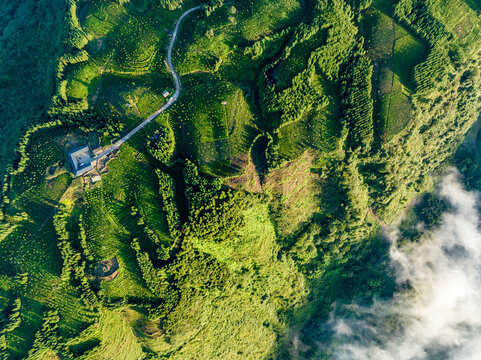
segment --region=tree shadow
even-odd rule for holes
[[[268,142],[267,136],[260,136],[255,142],[252,147],[251,154],[251,158],[254,164],[260,180],[261,184],[263,183],[266,176],[268,172],[268,167],[266,155],[266,151]]]
[[[481,0],[464,0],[464,1],[472,10],[476,11],[478,15],[481,13]]]

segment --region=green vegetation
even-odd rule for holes
[[[424,43],[413,36],[408,29],[400,25],[391,12],[387,10],[377,1],[363,19],[363,34],[366,40],[367,55],[373,63],[373,80],[374,120],[375,136],[385,140],[391,139],[406,127],[413,118],[413,108],[410,96],[416,88],[413,70],[415,66],[423,61],[427,54],[427,49]]]
[[[2,180],[0,210],[0,359],[239,359],[324,358],[316,344],[324,333],[318,324],[328,317],[332,302],[390,297],[396,287],[385,266],[388,251],[381,229],[405,212],[410,216],[398,225],[406,241],[418,241],[421,233],[412,230],[415,221],[429,229],[437,224],[447,204],[430,193],[435,179],[451,160],[464,172],[469,186],[481,187],[479,124],[472,129],[462,147],[457,150],[481,110],[480,9],[476,1],[408,0],[233,1],[72,0],[67,3],[23,0],[14,4],[0,1],[0,45],[1,137],[0,157]],[[181,76],[182,88],[176,103],[124,143],[119,151],[99,160],[94,171],[73,179],[66,154],[87,142],[96,154],[132,129],[166,103],[175,90],[165,59],[171,31],[182,12],[197,5],[203,6],[183,21],[173,53],[173,65]]]
[[[230,176],[239,171],[235,167],[236,159],[248,152],[251,143],[258,132],[254,120],[254,116],[241,88],[218,78],[207,74],[195,74],[184,77],[183,90],[186,95],[179,100],[174,109],[175,114],[172,121],[177,143],[182,143],[183,147],[178,148],[179,154],[197,160],[204,171],[217,175]]]
[[[152,155],[158,160],[164,163],[169,163],[175,149],[175,141],[174,134],[170,126],[161,126],[160,130],[157,130],[151,135],[147,141],[147,147]]]
[[[347,66],[342,69],[339,77],[340,83],[339,88],[340,104],[342,120],[344,123],[345,128],[349,129],[349,133],[348,146],[355,148],[360,146],[369,150],[373,140],[373,104],[371,96],[371,86],[372,68],[367,58],[362,53],[355,56]]]
[[[0,175],[3,176],[4,172],[14,153],[16,143],[28,126],[42,122],[46,120],[46,112],[52,92],[55,87],[55,71],[57,58],[61,53],[61,44],[64,15],[67,8],[65,1],[32,1],[11,2],[5,1],[0,2],[0,12],[5,15],[0,20],[0,61],[2,65],[0,71],[0,108],[3,115],[0,124]]]

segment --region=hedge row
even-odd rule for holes
[[[144,280],[149,289],[155,297],[161,299],[161,303],[154,307],[147,307],[153,318],[163,317],[173,309],[178,302],[179,298],[178,292],[171,286],[168,280],[168,275],[166,270],[157,268],[153,265],[148,254],[148,253],[142,251],[137,239],[134,238],[131,245],[136,254],[136,257]]]
[[[161,195],[163,202],[164,210],[166,213],[166,217],[169,229],[170,236],[174,239],[178,239],[181,235],[180,224],[180,215],[177,208],[175,201],[175,186],[173,181],[171,177],[163,172],[157,169],[156,172],[159,179],[159,194]]]
[[[418,36],[426,41],[430,46],[430,52],[425,61],[417,65],[414,70],[414,77],[417,87],[416,92],[424,94],[436,89],[439,84],[442,83],[448,74],[448,69],[450,64],[449,47],[449,42],[452,36],[441,22],[434,17],[431,9],[439,5],[429,0],[402,0],[395,6],[395,16],[402,22],[409,26]]]
[[[371,96],[372,88],[371,80],[372,74],[372,66],[368,58],[363,54],[356,54],[352,58],[341,70],[339,85],[339,95],[341,111],[341,115],[345,126],[349,128],[348,145],[353,149],[359,147],[369,150],[372,144],[374,136],[373,129],[373,101]]]
[[[141,227],[143,231],[150,240],[157,246],[157,250],[159,257],[159,259],[165,261],[169,259],[170,255],[169,251],[169,247],[162,243],[159,237],[155,231],[147,225],[145,218],[141,215],[138,209],[134,206],[130,209],[132,210],[131,215],[138,217],[137,224]]]
[[[54,217],[53,224],[59,240],[58,245],[63,261],[61,276],[62,282],[66,285],[71,285],[80,290],[80,295],[81,299],[86,306],[92,308],[98,305],[98,298],[91,288],[86,272],[86,261],[82,260],[82,255],[71,246],[70,239],[70,235],[67,229],[67,220],[69,213],[69,209],[62,205]],[[86,247],[85,231],[81,225],[80,234],[80,242],[82,248]]]

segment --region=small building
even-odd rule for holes
[[[93,169],[93,164],[94,159],[91,155],[88,145],[85,145],[72,151],[68,154],[68,158],[71,164],[73,172],[75,177],[80,176]]]
[[[170,94],[167,90],[164,90],[162,94],[166,99]]]

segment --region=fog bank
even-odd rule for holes
[[[481,359],[481,244],[480,215],[477,209],[480,201],[478,193],[466,191],[460,182],[456,170],[451,170],[440,185],[440,195],[450,202],[451,207],[443,216],[441,224],[434,230],[423,235],[421,241],[400,249],[395,245],[400,236],[397,229],[386,229],[386,235],[392,243],[390,251],[390,256],[396,271],[396,282],[405,290],[397,292],[391,300],[379,302],[368,308],[354,304],[340,307],[332,314],[327,326],[333,330],[333,338],[327,351],[334,360],[382,360],[439,359],[468,360]]]

